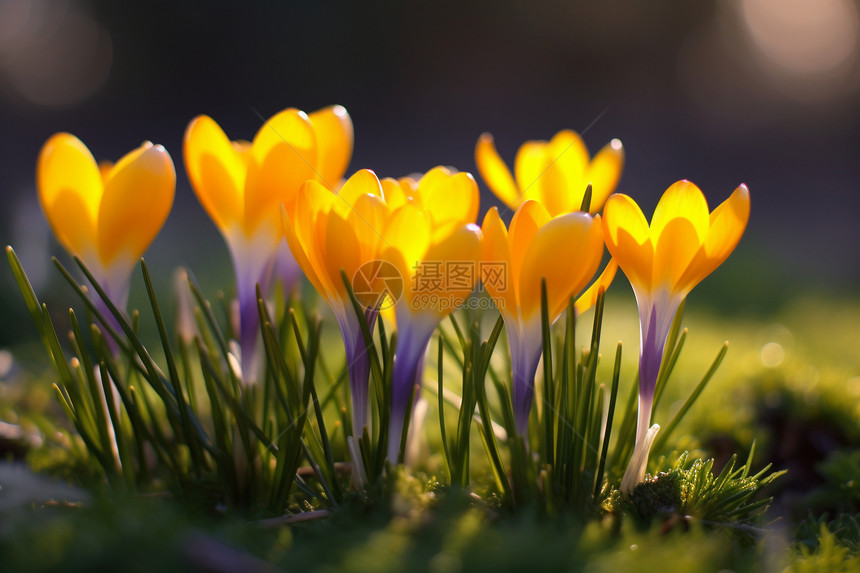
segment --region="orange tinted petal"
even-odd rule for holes
[[[455,306],[463,301],[473,290],[477,282],[478,263],[481,257],[481,229],[474,224],[467,224],[458,227],[440,241],[431,245],[424,256],[424,260],[433,263],[441,263],[444,280],[439,291],[431,294],[436,294],[447,298],[452,303],[439,309],[440,314],[447,315]]]
[[[710,215],[710,229],[706,240],[704,244],[705,250],[708,256],[721,262],[727,258],[737,245],[748,223],[750,212],[750,198],[748,188],[742,183],[729,198],[718,206]]]
[[[379,181],[383,189],[383,193],[386,203],[391,210],[397,209],[410,200],[411,189],[406,186],[399,181],[392,178],[385,178]]]
[[[652,288],[663,285],[673,291],[701,247],[696,230],[690,220],[683,218],[673,218],[665,225],[654,247]],[[704,277],[697,277],[697,282]]]
[[[352,121],[345,108],[339,105],[334,105],[317,111],[308,115],[316,136],[317,154],[316,169],[325,185],[330,188],[334,188],[345,173],[353,152],[354,131]]]
[[[199,116],[191,121],[185,133],[183,149],[186,172],[199,201],[218,227],[224,232],[242,221],[244,210],[243,195],[247,165],[242,153],[237,150],[215,121],[207,116]]]
[[[106,182],[98,220],[98,241],[100,255],[104,264],[108,265],[121,256],[133,264],[144,252],[160,230],[167,218],[173,203],[176,176],[173,163],[167,151],[161,146],[147,142],[139,148],[126,155],[114,166]]]
[[[337,199],[334,204],[336,209],[344,218],[359,197],[369,194],[379,197],[383,197],[383,190],[379,180],[373,171],[366,169],[362,169],[353,174],[344,184],[337,195]]]
[[[296,230],[293,220],[287,213],[285,207],[281,205],[282,224],[287,244],[293,257],[305,275],[314,287],[322,296],[326,296],[326,292],[314,266],[309,259],[308,247],[303,242]]]
[[[610,260],[599,277],[575,302],[575,310],[578,315],[585,312],[596,304],[599,293],[601,289],[605,292],[609,287],[614,279],[618,268],[618,263],[613,259]]]
[[[614,257],[618,246],[618,236],[620,228],[626,230],[637,244],[646,244],[650,238],[650,229],[648,223],[636,202],[628,196],[623,194],[615,194],[608,199],[604,210],[603,223],[605,232],[605,240],[610,251]]]
[[[666,190],[658,203],[651,221],[651,232],[652,242],[657,243],[661,234],[670,221],[680,218],[688,220],[692,227],[697,238],[696,242],[700,244],[704,241],[709,229],[709,212],[706,200],[700,189],[690,181],[683,180],[675,183]]]
[[[511,275],[510,254],[507,236],[507,230],[504,223],[499,216],[497,208],[493,207],[486,213],[482,226],[483,239],[482,264],[486,269],[482,276],[484,287],[503,313],[516,316],[517,310],[516,284]]]
[[[654,253],[650,238],[650,230],[647,222],[638,205],[628,196],[621,194],[614,194],[607,200],[603,213],[604,240],[609,251],[636,290],[651,290],[652,267]]]
[[[590,212],[595,213],[600,210],[610,194],[614,192],[622,173],[625,160],[625,155],[621,140],[613,139],[610,143],[603,147],[592,160],[586,172],[585,183],[592,183],[592,198]]]
[[[57,133],[42,146],[37,165],[37,184],[40,202],[48,220],[58,239],[71,253],[83,256],[96,248],[96,224],[103,188],[99,169],[90,152],[80,140],[68,133]]]
[[[550,220],[550,216],[542,205],[536,201],[528,200],[518,208],[513,217],[508,232],[508,243],[510,251],[510,257],[511,275],[514,281],[519,281],[520,279],[524,256],[538,230]]]
[[[602,229],[599,223],[586,214],[577,212],[559,216],[546,223],[534,237],[525,255],[519,280],[520,306],[523,321],[527,322],[541,309],[541,281],[545,278],[547,286],[548,308],[551,320],[555,320],[568,304],[570,298],[581,291],[597,270],[603,251]],[[565,245],[564,257],[559,257],[559,245]]]
[[[737,245],[744,231],[748,221],[750,210],[749,189],[744,185],[740,185],[730,197],[716,208],[710,215],[710,228],[707,239],[679,281],[679,287],[688,291],[725,261]]]
[[[387,223],[388,209],[383,200],[376,195],[366,194],[358,197],[352,209],[347,213],[347,219],[361,247],[361,255],[362,261],[368,261],[377,258],[379,246]]]
[[[341,270],[345,272],[348,280],[352,278],[361,263],[361,248],[350,224],[334,211],[329,211],[325,228],[325,243],[322,255],[322,260],[325,265],[330,282],[333,286],[339,298],[346,299],[346,289],[341,274]]]
[[[406,204],[395,211],[390,218],[381,243],[382,254],[381,258],[390,262],[398,268],[404,280],[404,292],[411,293],[411,278],[414,274],[416,265],[422,260],[430,244],[432,230],[429,217],[423,210],[411,204]]]
[[[248,166],[244,202],[245,207],[244,230],[249,235],[264,221],[271,222],[272,217],[277,217],[279,203],[287,205],[295,200],[298,191],[306,180],[318,178],[314,168],[317,158],[316,140],[312,125],[304,113],[292,108],[276,114],[261,127],[254,139],[251,151],[252,158]]]

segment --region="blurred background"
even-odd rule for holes
[[[178,182],[174,211],[147,256],[154,274],[166,285],[175,266],[186,265],[211,289],[232,289],[227,249],[192,193],[182,166],[182,136],[187,123],[198,113],[213,116],[233,139],[250,139],[268,116],[290,105],[309,111],[337,102],[348,108],[355,125],[355,152],[349,172],[368,166],[382,176],[399,176],[444,164],[474,172],[474,145],[481,132],[490,131],[507,162],[526,139],[547,139],[564,127],[581,131],[592,153],[617,136],[625,144],[627,164],[618,190],[634,196],[648,216],[662,192],[673,182],[686,177],[701,186],[713,208],[743,181],[752,189],[751,222],[736,254],[695,292],[696,302],[726,312],[768,315],[799,293],[815,291],[843,296],[856,293],[860,276],[860,4],[855,0],[636,0],[517,2],[440,1],[429,3],[300,1],[243,3],[142,1],[0,0],[0,243],[14,245],[40,296],[58,296],[65,307],[74,300],[48,258],[60,252],[41,213],[35,190],[35,161],[41,145],[55,131],[71,131],[87,144],[97,159],[115,160],[147,139],[165,145],[177,164]],[[0,348],[35,335],[6,263],[0,265]],[[483,194],[482,212],[497,203],[479,178]]]

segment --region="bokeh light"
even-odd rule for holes
[[[108,78],[113,57],[110,33],[91,16],[82,11],[75,3],[68,1],[51,2],[44,0],[4,0],[0,5],[0,67],[14,93],[31,104],[48,107],[67,107],[80,103],[96,93]]]
[[[860,37],[860,15],[853,0],[740,0],[737,8],[752,48],[752,53],[762,70],[789,95],[799,98],[824,98],[839,94],[851,86],[851,79],[856,78]]]

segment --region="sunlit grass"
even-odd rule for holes
[[[568,513],[549,521],[535,505],[511,514],[504,511],[475,421],[470,435],[470,486],[477,497],[470,501],[444,486],[451,480],[438,422],[437,377],[438,334],[432,339],[425,366],[423,396],[429,403],[411,473],[396,472],[358,496],[348,492],[336,512],[318,522],[262,530],[233,514],[197,504],[193,508],[158,498],[143,503],[105,491],[99,469],[52,399],[49,389],[57,375],[47,370],[19,372],[26,383],[3,380],[0,413],[42,439],[25,453],[33,468],[98,491],[101,501],[92,505],[42,509],[37,516],[28,507],[17,507],[8,522],[20,524],[13,530],[0,531],[0,547],[49,547],[30,560],[20,551],[7,553],[20,570],[42,570],[62,561],[122,565],[136,553],[95,553],[101,543],[133,543],[139,550],[160,545],[166,560],[176,569],[195,560],[195,544],[283,564],[305,563],[308,570],[366,570],[372,563],[378,571],[430,566],[432,570],[512,570],[529,555],[533,566],[552,567],[588,561],[590,570],[616,570],[635,562],[643,571],[675,558],[681,571],[756,570],[766,562],[802,568],[817,563],[847,563],[856,546],[845,518],[829,525],[823,511],[851,516],[859,500],[845,496],[855,465],[841,453],[860,444],[858,408],[860,357],[851,351],[850,334],[860,315],[860,305],[850,301],[813,298],[795,300],[782,311],[766,319],[715,315],[693,298],[686,309],[682,326],[688,329],[685,346],[652,419],[663,426],[674,416],[727,339],[731,343],[724,362],[668,442],[652,455],[649,472],[668,471],[680,451],[690,450],[690,459],[716,456],[715,476],[732,452],[744,457],[755,440],[757,447],[752,472],[773,461],[779,471],[789,459],[779,452],[791,446],[773,420],[795,420],[793,439],[799,440],[805,430],[824,431],[833,439],[810,469],[814,484],[788,475],[773,484],[783,525],[767,526],[774,512],[747,531],[739,526],[711,531],[712,524],[660,514],[650,524],[608,516],[593,522]],[[632,296],[617,288],[606,302],[596,383],[611,384],[615,343],[623,340],[619,401],[628,397],[636,378],[638,329]],[[326,311],[322,310],[320,395],[345,367],[340,336]],[[345,384],[322,408],[336,460],[348,459],[340,410],[348,405]],[[447,422],[457,420],[456,400],[462,392],[461,370],[451,354],[445,354],[443,370]],[[808,510],[818,511],[819,520],[802,530],[818,532],[797,552],[792,529]],[[501,338],[491,363],[507,384],[505,343]],[[577,345],[588,344],[593,313],[582,315],[577,326]],[[161,523],[159,534],[142,532],[131,525],[136,520]],[[157,334],[144,318],[141,337],[154,348]],[[779,500],[785,479],[793,491],[791,508]],[[482,336],[487,337],[495,319],[490,313],[482,319]],[[38,354],[23,344],[20,356],[35,362]],[[441,327],[450,339],[457,335],[448,321]],[[165,353],[153,350],[154,362],[164,365]],[[505,467],[512,462],[506,447],[500,449]],[[200,414],[211,415],[209,403],[200,401]],[[168,531],[179,541],[163,544]],[[742,549],[751,539],[760,550]],[[310,295],[305,302],[312,310],[318,306]],[[151,401],[157,397],[155,390],[144,389]],[[499,398],[488,382],[490,400]],[[94,523],[116,523],[114,529]],[[539,556],[528,552],[539,544]],[[317,503],[292,510],[309,510]],[[200,392],[203,380],[194,378]]]

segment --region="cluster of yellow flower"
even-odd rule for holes
[[[229,247],[236,272],[242,376],[250,384],[258,377],[256,288],[267,294],[274,273],[290,283],[300,269],[333,309],[346,347],[353,404],[353,435],[358,439],[367,426],[369,365],[359,319],[349,298],[348,279],[372,329],[380,311],[392,304],[398,335],[393,374],[388,457],[396,461],[402,428],[415,389],[419,388],[425,349],[440,320],[465,301],[479,283],[488,292],[504,318],[511,352],[515,423],[520,434],[527,430],[536,370],[541,353],[541,301],[544,282],[550,321],[555,321],[577,294],[576,312],[583,312],[609,286],[619,265],[633,286],[640,312],[639,420],[634,455],[622,485],[626,490],[642,480],[650,444],[658,427],[649,429],[654,390],[668,332],[679,305],[694,286],[726,259],[741,238],[749,216],[749,190],[743,185],[711,213],[702,192],[688,180],[675,183],[663,194],[650,224],[629,196],[613,194],[624,164],[622,143],[614,139],[592,159],[579,135],[566,129],[550,140],[525,142],[517,153],[513,176],[498,154],[488,133],[478,139],[476,166],[489,187],[514,214],[508,228],[494,206],[478,227],[479,191],[471,174],[436,166],[418,178],[380,179],[370,170],[360,170],[342,182],[353,151],[353,125],[345,109],[336,105],[309,114],[288,108],[265,122],[252,141],[231,141],[213,119],[202,115],[187,127],[184,144],[185,168],[198,199],[221,231]],[[124,308],[131,270],[164,223],[172,204],[175,185],[174,165],[164,148],[147,142],[114,164],[97,164],[83,142],[63,132],[48,139],[40,154],[37,171],[39,194],[45,213],[61,244],[84,261],[114,301]],[[604,244],[613,258],[589,288],[604,256]]]

